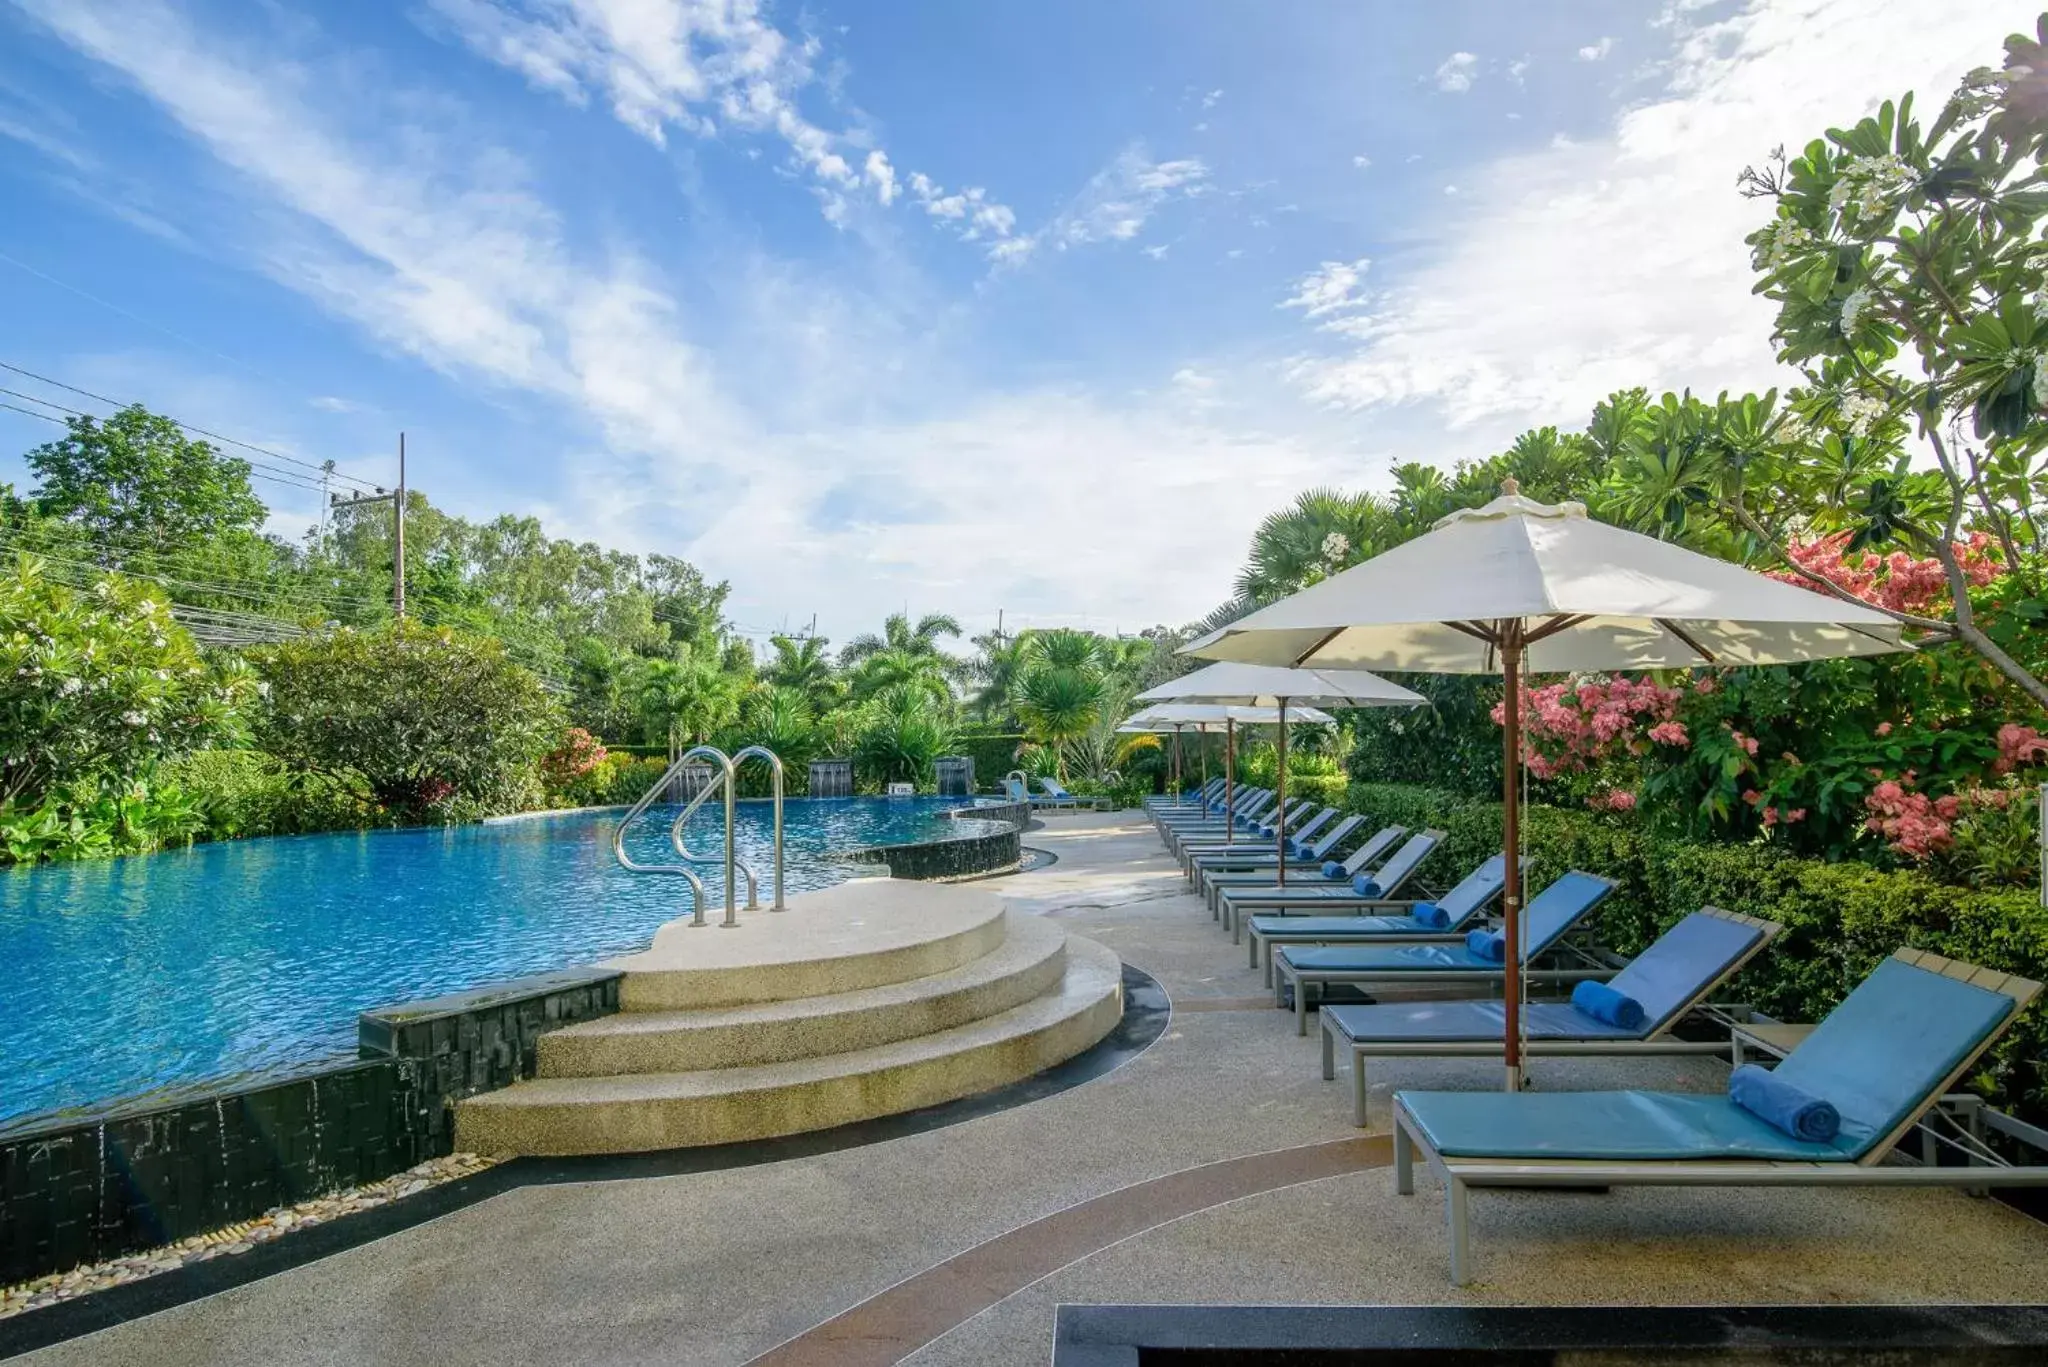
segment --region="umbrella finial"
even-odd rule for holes
[[[1520,489],[1518,480],[1510,476],[1503,479],[1500,486],[1501,495],[1511,497],[1519,495]]]

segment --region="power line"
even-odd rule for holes
[[[258,462],[243,460],[252,477],[287,487],[323,494],[326,487],[293,471],[287,471]],[[95,417],[96,415],[8,389],[0,388],[0,393],[8,394],[67,413],[82,417]],[[0,407],[60,425],[66,425],[65,420],[48,413],[38,412],[0,401]]]
[[[332,479],[371,490],[377,487],[362,479],[327,470],[322,464],[220,434],[164,414],[168,421],[189,432],[292,464]],[[0,368],[120,409],[129,406],[118,400],[37,373],[1,360]]]

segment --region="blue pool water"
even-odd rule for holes
[[[358,1012],[593,961],[644,946],[661,923],[687,913],[689,898],[682,879],[626,873],[615,863],[609,842],[620,813],[580,813],[455,828],[350,833],[228,842],[150,856],[0,872],[0,1121],[61,1107],[92,1104],[166,1085],[252,1072],[280,1071],[354,1052]],[[952,829],[940,814],[965,798],[791,800],[786,807],[787,886],[792,893],[837,883],[859,868],[824,856],[862,846],[931,839]],[[772,900],[769,803],[741,803],[737,837],[742,857],[760,875],[763,907]],[[667,861],[666,832],[676,810],[656,808],[634,827],[627,848],[641,862]],[[723,826],[709,809],[693,819],[689,842],[699,854],[717,847]],[[716,865],[705,867],[713,920],[723,913]]]

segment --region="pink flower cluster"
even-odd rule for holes
[[[1949,847],[1953,841],[1953,820],[1960,810],[1960,802],[1953,794],[1936,800],[1910,790],[1901,782],[1890,780],[1878,783],[1866,799],[1866,829],[1883,837],[1894,850],[1920,860]]]
[[[1613,789],[1589,796],[1586,800],[1587,805],[1593,809],[1617,812],[1625,812],[1634,810],[1638,803],[1637,795],[1631,791],[1623,789]]]
[[[1996,737],[2000,756],[1991,764],[1995,774],[2006,774],[2023,765],[2048,759],[2048,738],[2031,727],[2015,723],[2008,723],[2000,727]]]
[[[1524,759],[1534,777],[1545,780],[1560,773],[1580,771],[1609,754],[1645,721],[1657,723],[1651,734],[1664,727],[1675,727],[1679,738],[1664,743],[1685,744],[1683,726],[1671,719],[1683,694],[1682,689],[1662,687],[1647,679],[1637,680],[1616,676],[1606,681],[1590,680],[1523,689]],[[1504,722],[1504,705],[1495,705],[1492,715],[1496,723]]]
[[[1867,551],[1852,560],[1844,556],[1851,533],[1841,532],[1814,541],[1787,545],[1787,556],[1796,565],[1877,606],[1894,611],[1921,614],[1945,604],[1949,597],[1947,577],[1938,559],[1916,559],[1899,550],[1883,557]],[[1980,532],[1953,546],[1967,582],[1974,586],[1990,582],[2003,572],[2003,567],[1992,557],[1990,536]],[[1792,570],[1765,571],[1772,578],[1822,593],[1809,579]]]

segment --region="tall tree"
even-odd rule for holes
[[[170,420],[134,404],[103,420],[81,415],[67,420],[67,435],[29,451],[25,460],[39,482],[31,496],[40,515],[75,525],[103,544],[108,562],[122,565],[139,550],[161,554],[234,534],[253,536],[267,518],[267,509],[251,489],[249,464],[188,436]]]

